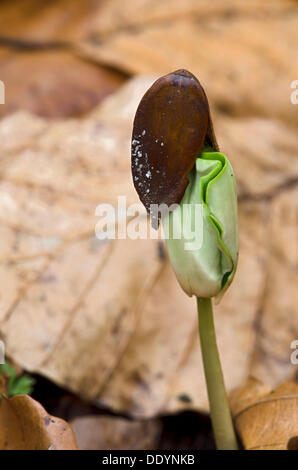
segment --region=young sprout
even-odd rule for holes
[[[237,266],[238,246],[237,196],[235,179],[232,167],[226,156],[220,153],[213,130],[207,97],[198,80],[189,71],[179,70],[157,80],[146,93],[139,104],[134,121],[132,143],[132,174],[135,187],[142,202],[151,216],[152,225],[157,229],[160,218],[167,236],[166,241],[170,259],[177,278],[183,290],[190,296],[196,295],[199,323],[199,333],[212,422],[216,443],[218,449],[238,449],[226,392],[216,341],[211,299],[213,296],[218,303],[231,283]],[[189,245],[189,234],[194,234],[197,243]],[[154,212],[152,208],[157,206],[164,208]],[[195,218],[199,206],[201,218]]]

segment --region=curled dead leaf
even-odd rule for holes
[[[73,432],[70,426],[64,420],[49,415],[43,407],[38,402],[27,395],[19,395],[9,399],[2,393],[0,404],[0,450],[77,450],[77,444]]]
[[[232,393],[231,398],[231,405],[236,427],[242,442],[246,450],[298,450],[298,417],[297,413],[298,401],[298,384],[293,381],[288,381],[274,389],[272,389],[256,379],[250,378],[244,386],[239,388]]]

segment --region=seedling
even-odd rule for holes
[[[232,281],[236,270],[238,254],[238,231],[236,183],[232,167],[226,156],[220,153],[213,129],[207,97],[198,80],[188,71],[180,70],[158,79],[146,93],[140,103],[135,116],[132,141],[132,172],[134,184],[140,198],[151,217],[151,224],[157,229],[161,218],[163,226],[169,235],[166,241],[171,262],[178,280],[183,290],[190,296],[196,296],[199,322],[199,333],[212,422],[216,442],[218,449],[237,449],[237,443],[228,402],[216,341],[211,298],[219,302]],[[197,206],[202,207],[202,243],[194,249],[186,249],[186,234],[193,231],[194,219],[193,215]],[[169,211],[152,212],[153,205],[167,206]],[[179,224],[182,228],[180,237],[175,236]],[[170,208],[173,203],[176,207]]]
[[[35,382],[33,378],[26,374],[20,376],[18,372],[16,367],[8,363],[0,365],[0,376],[4,377],[6,385],[6,394],[9,398],[21,394],[26,394],[31,395],[33,388]]]

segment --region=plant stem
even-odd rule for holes
[[[199,323],[199,330],[203,362],[207,387],[212,425],[216,443],[217,449],[222,450],[234,450],[238,449],[237,441],[228,402],[216,340],[211,299],[207,298],[197,298],[197,303]]]

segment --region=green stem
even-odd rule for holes
[[[216,340],[211,299],[207,298],[197,298],[197,303],[199,322],[199,330],[203,362],[207,387],[212,425],[216,443],[217,449],[224,450],[234,450],[238,449],[237,441],[228,402]]]

